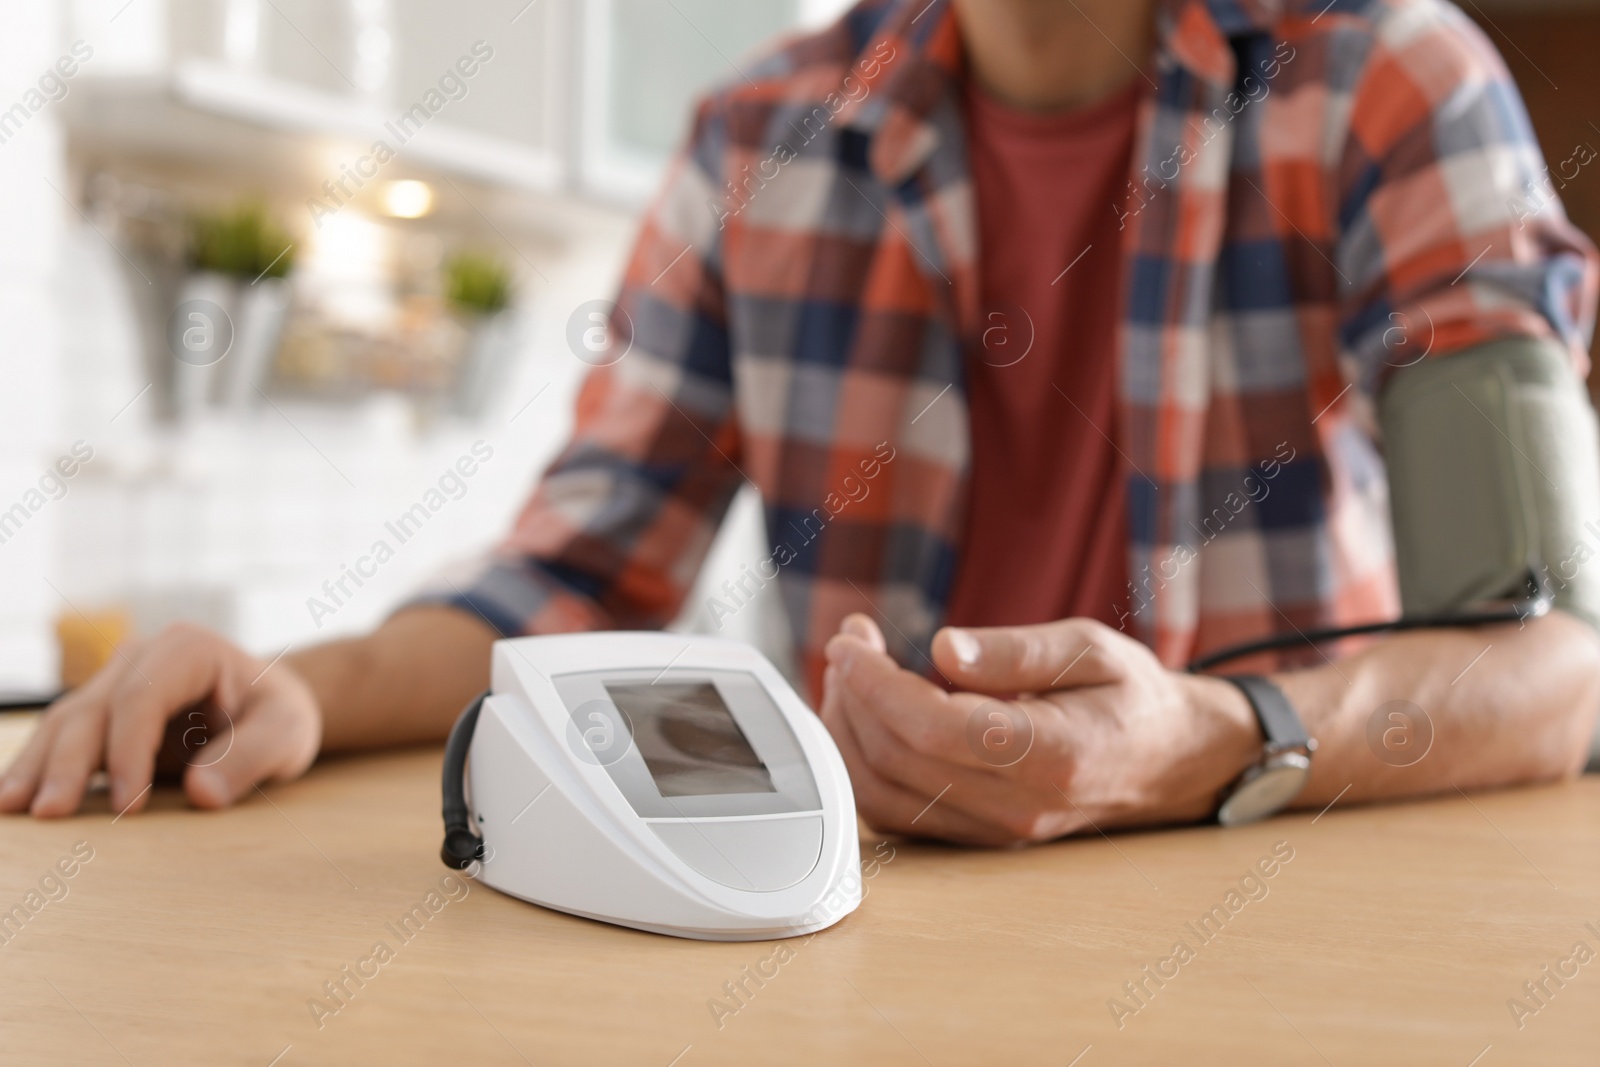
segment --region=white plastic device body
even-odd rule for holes
[[[506,894],[571,914],[648,931],[703,940],[763,940],[800,935],[828,927],[858,906],[862,893],[855,804],[845,765],[825,727],[768,660],[748,644],[710,637],[648,632],[615,632],[504,639],[493,648],[491,694],[485,699],[471,744],[468,774],[472,823],[484,841],[479,880]],[[672,747],[674,737],[694,752],[688,757]]]

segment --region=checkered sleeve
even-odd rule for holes
[[[1458,9],[1445,3],[1394,4],[1378,22],[1365,62],[1349,87],[1349,126],[1339,171],[1336,261],[1342,287],[1338,328],[1344,376],[1372,397],[1398,367],[1507,336],[1543,337],[1565,344],[1580,375],[1588,370],[1587,346],[1593,329],[1597,270],[1593,246],[1567,220],[1557,192],[1565,174],[1588,163],[1600,167],[1588,146],[1559,146],[1551,158],[1564,161],[1548,170],[1518,91],[1492,44]]]
[[[726,144],[726,122],[713,98],[698,108],[688,147],[670,166],[662,192],[645,218],[609,322],[609,343],[597,345],[591,369],[579,393],[573,436],[544,475],[504,541],[461,582],[446,581],[413,602],[445,603],[479,615],[505,636],[586,629],[661,627],[675,617],[740,481],[741,436],[735,413],[725,297],[721,277],[721,233],[713,210]]]

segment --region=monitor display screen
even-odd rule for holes
[[[733,717],[716,686],[709,682],[665,683],[606,683],[605,688],[611,699],[630,719],[634,741],[662,797],[678,797],[777,792],[768,770]]]

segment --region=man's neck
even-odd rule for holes
[[[1102,99],[1147,74],[1141,68],[1150,55],[1154,0],[954,0],[955,12],[964,41],[970,73],[984,90],[1004,104],[1024,110],[1046,112],[1074,108]]]

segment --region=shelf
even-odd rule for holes
[[[558,192],[565,178],[556,154],[452,125],[438,118],[402,143],[394,131],[395,114],[361,101],[238,70],[214,61],[186,60],[161,73],[81,78],[64,104],[68,130],[89,151],[163,157],[211,164],[224,163],[269,177],[289,173],[308,180],[312,189],[337,172],[339,162],[353,163],[380,139],[398,152],[395,160],[378,173],[457,177],[528,192]]]

